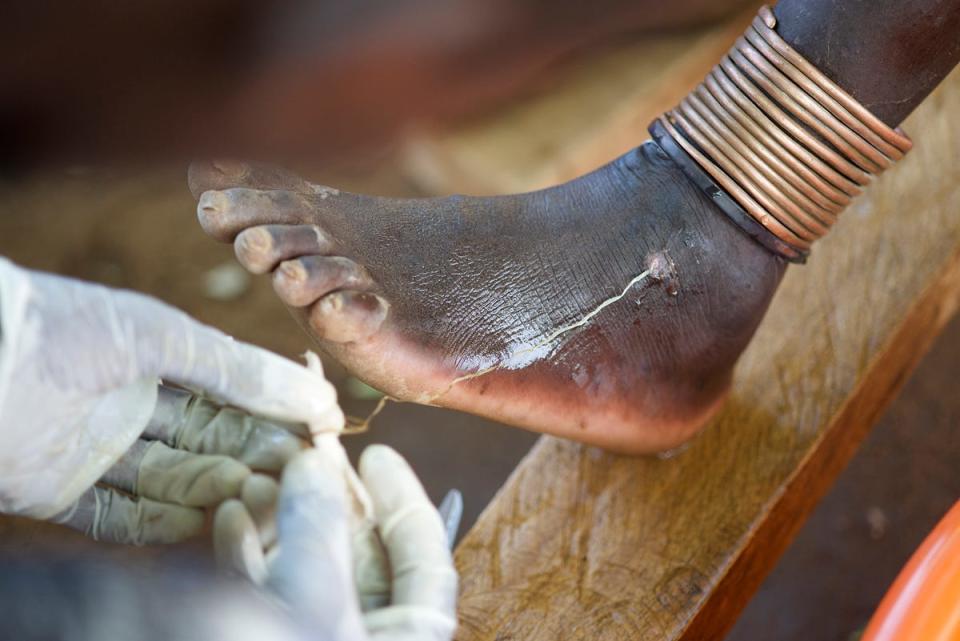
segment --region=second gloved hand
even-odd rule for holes
[[[241,501],[228,501],[217,510],[213,538],[219,559],[279,596],[301,628],[309,632],[304,638],[327,638],[338,641],[374,639],[386,641],[449,641],[456,627],[457,577],[449,547],[449,532],[412,470],[398,454],[386,446],[369,446],[360,459],[359,475],[372,503],[376,539],[361,536],[360,545],[382,545],[382,550],[358,550],[357,531],[352,528],[351,491],[346,484],[339,453],[332,447],[308,450],[298,455],[285,469],[279,495],[276,545],[266,555],[256,526]],[[371,588],[360,583],[370,580],[370,566],[363,570],[364,560],[382,556],[386,563],[379,581],[386,581],[386,602],[376,607],[365,607],[364,601]]]

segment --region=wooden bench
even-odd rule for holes
[[[691,446],[669,459],[621,457],[547,436],[538,442],[459,546],[456,559],[462,576],[459,640],[522,641],[653,639],[660,640],[721,639],[751,596],[959,304],[960,291],[960,73],[954,72],[904,125],[917,144],[907,160],[882,177],[844,215],[832,234],[816,246],[808,265],[790,269],[756,337],[738,365],[733,393],[724,411]],[[408,174],[434,192],[501,192],[533,189],[568,179],[607,161],[645,139],[647,122],[693,86],[740,32],[750,13],[702,32],[630,46],[572,71],[554,90],[459,131],[419,137],[407,147]]]

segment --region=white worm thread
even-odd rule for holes
[[[604,300],[593,309],[577,321],[557,329],[552,332],[539,342],[512,354],[511,357],[521,356],[537,350],[548,345],[570,331],[585,326],[602,311],[609,306],[623,299],[634,286],[651,275],[652,269],[648,268],[630,280],[620,293]],[[463,382],[475,379],[505,367],[506,362],[501,362],[474,372],[460,376],[452,380],[444,390],[426,399],[426,403],[431,404],[446,395],[457,385]],[[346,433],[356,433],[366,431],[373,419],[380,414],[389,401],[400,402],[399,400],[385,394],[365,421],[349,426]]]

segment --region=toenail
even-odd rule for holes
[[[229,199],[223,192],[214,190],[208,190],[201,195],[198,204],[198,210],[207,214],[213,214],[225,211],[228,205]]]
[[[328,296],[320,303],[325,307],[324,311],[338,312],[345,306],[341,296]]]
[[[294,282],[303,282],[307,280],[308,276],[307,270],[299,260],[295,260],[282,263],[279,268],[283,276],[287,279]]]
[[[250,228],[241,233],[237,240],[240,249],[248,254],[265,254],[271,251],[273,247],[273,238],[268,230],[261,228]]]

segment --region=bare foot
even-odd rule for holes
[[[527,194],[487,198],[461,196],[406,200],[352,194],[313,184],[286,172],[266,166],[230,163],[196,164],[190,170],[190,187],[199,198],[198,215],[205,230],[219,240],[234,243],[239,260],[251,273],[272,274],[274,289],[330,354],[364,380],[396,398],[464,410],[501,421],[626,452],[661,451],[684,443],[717,411],[727,391],[735,361],[752,336],[784,272],[785,264],[739,229],[704,196],[654,142],[648,143],[586,176],[554,188]]]

